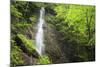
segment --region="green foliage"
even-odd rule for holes
[[[87,61],[91,59],[88,57],[95,56],[93,55],[94,53],[93,51],[93,54],[89,55],[89,51],[90,52],[93,50],[95,50],[89,46],[95,47],[92,45],[95,45],[95,35],[94,37],[95,33],[95,6],[83,5],[68,5],[56,4],[58,5],[54,6],[54,9],[53,9],[56,14],[57,15],[47,15],[46,20],[49,23],[55,25],[55,28],[58,30],[62,37],[58,39],[63,43],[64,47],[62,48],[68,47],[70,50],[74,50],[73,51],[72,53],[74,54],[72,55],[76,55],[74,59],[76,59],[76,57],[80,57],[78,58],[80,59],[76,61],[80,61],[79,60],[81,61]],[[72,47],[73,45],[74,48],[72,49]],[[70,51],[68,51],[70,52],[72,51]],[[71,56],[73,57],[74,57],[74,56]],[[82,49],[83,48],[85,49]],[[92,50],[89,50],[90,49]]]
[[[14,5],[11,5],[11,14],[16,17],[21,18],[22,17],[22,13],[19,12],[18,9],[16,9]]]
[[[11,24],[11,29],[13,33],[23,34],[27,34],[28,32],[25,31],[28,30],[29,27],[32,27],[32,24],[27,22],[18,22],[14,24]]]
[[[21,28],[30,26],[32,25],[26,22],[18,22],[20,23],[15,23],[17,24],[13,26],[17,27],[21,27]]]
[[[14,37],[17,33],[17,37],[21,42],[26,48],[29,52],[30,53],[32,54],[35,49],[35,44],[31,37],[30,32],[27,32],[31,30],[33,36],[34,33],[32,32],[34,27],[34,25],[36,25],[37,20],[38,22],[39,12],[40,8],[43,7],[45,8],[45,21],[47,24],[49,26],[56,29],[56,31],[55,32],[53,31],[51,32],[57,33],[55,39],[59,41],[58,43],[59,43],[60,48],[62,48],[62,50],[65,56],[65,58],[69,58],[69,62],[76,61],[87,61],[92,59],[93,57],[94,59],[94,51],[93,53],[95,42],[95,6],[83,5],[60,4],[42,3],[25,2],[17,1],[15,1],[11,3],[11,13],[13,20],[11,23],[11,29],[12,39],[10,40],[14,41],[12,43],[11,60],[12,59],[11,63],[15,65],[16,64],[23,64],[23,60],[21,56],[22,51],[21,48],[18,47],[14,40],[16,37]],[[48,64],[52,63],[50,58],[47,56],[40,56],[38,60],[37,64]],[[45,34],[47,34],[46,32]],[[29,35],[29,39],[28,37]],[[52,37],[54,37],[53,35]],[[89,58],[90,57],[92,58]],[[58,61],[58,58],[57,59]]]
[[[47,14],[45,18],[46,22],[47,22],[51,24],[55,24],[57,21],[55,17],[53,15],[49,14],[48,15]]]
[[[59,29],[58,30],[64,33],[65,33],[65,37],[66,35],[66,33],[69,32],[71,34],[75,34],[74,37],[75,35],[77,39],[78,36],[79,39],[84,39],[84,37],[87,41],[87,38],[90,38],[88,37],[95,34],[88,34],[87,36],[87,33],[92,33],[94,31],[94,27],[95,23],[94,24],[95,20],[94,18],[95,16],[95,7],[94,6],[90,6],[76,5],[57,5],[54,10],[55,10],[57,14],[56,17],[57,19],[58,17],[59,22],[57,23],[56,24]],[[87,19],[90,21],[85,20]],[[85,14],[89,13],[88,14],[88,15]],[[82,41],[84,40],[80,40]],[[83,35],[83,38],[82,37]]]
[[[16,45],[15,41],[12,40],[11,43],[11,49],[12,47],[11,52],[11,56],[10,54],[11,58],[11,67],[16,67],[16,65],[23,64],[23,60],[22,55],[21,56],[22,50]]]
[[[31,22],[36,22],[38,20],[35,18],[38,18],[34,15],[33,15],[29,18]]]
[[[33,40],[31,40],[27,39],[24,35],[20,34],[17,34],[17,37],[21,40],[25,47],[27,47],[27,48],[30,53],[34,53],[33,52],[35,49],[35,42],[34,44]]]
[[[36,7],[37,6],[39,8],[47,6],[43,3],[34,3]]]
[[[94,37],[90,39],[88,43],[89,46],[91,46],[95,45],[95,36],[92,36]]]
[[[38,62],[38,64],[51,64],[51,61],[48,56],[44,55],[42,56],[40,56]]]

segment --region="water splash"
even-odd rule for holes
[[[43,39],[44,41],[43,36],[43,29],[44,19],[45,9],[42,7],[40,10],[40,14],[39,21],[37,27],[38,30],[37,31],[35,39],[36,41],[36,49],[41,56],[44,52],[44,46]]]

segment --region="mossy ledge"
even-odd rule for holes
[[[17,37],[16,35],[15,40],[17,44],[23,51],[24,52],[28,54],[30,56],[38,57],[39,56],[36,50],[34,41],[32,40],[27,39],[23,34],[17,34]]]
[[[25,35],[21,34],[17,34],[14,38],[14,40],[11,40],[11,49],[12,47],[11,54],[11,67],[15,67],[21,65],[30,65],[35,64],[37,58],[38,60],[39,56],[39,55],[37,51],[36,52],[35,44],[33,40],[27,38]],[[28,61],[28,62],[27,63],[27,61]]]

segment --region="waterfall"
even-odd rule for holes
[[[40,10],[40,14],[39,21],[37,27],[37,31],[35,39],[36,43],[36,49],[37,51],[41,56],[44,52],[44,46],[43,39],[44,41],[43,36],[43,29],[44,19],[45,9],[42,7]]]

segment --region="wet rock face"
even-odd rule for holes
[[[57,32],[53,25],[52,25],[48,23],[47,22],[44,26],[44,34],[45,32],[44,36],[45,40],[44,39],[45,47],[46,54],[48,54],[49,55],[53,63],[62,63],[61,59],[62,61],[63,59],[61,58],[65,58],[64,57],[63,53],[61,49],[57,38],[59,38],[57,36]]]

